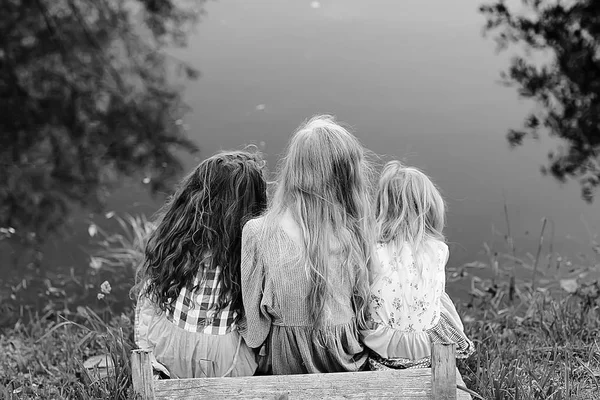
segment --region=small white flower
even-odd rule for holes
[[[97,295],[97,299],[100,300],[104,299],[105,295],[102,293],[98,293]]]
[[[99,270],[102,266],[102,260],[99,258],[95,257],[91,257],[90,260],[89,266],[93,269],[95,270]]]
[[[111,286],[109,282],[108,281],[104,281],[101,285],[101,287],[100,288],[102,293],[106,294],[110,294],[111,290]]]
[[[94,237],[97,233],[98,230],[96,225],[92,223],[88,228],[88,233],[90,237]]]

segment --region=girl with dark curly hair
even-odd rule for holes
[[[136,285],[131,292],[138,298],[135,325],[135,338],[137,346],[153,350],[153,366],[172,378],[186,378],[253,375],[257,367],[254,352],[246,346],[238,331],[238,323],[243,315],[240,281],[241,235],[244,222],[260,215],[266,207],[267,199],[262,160],[258,154],[244,151],[220,152],[204,161],[182,181],[178,189],[158,213],[157,225],[146,246],[145,257],[136,274]]]

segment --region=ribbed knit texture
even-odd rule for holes
[[[310,324],[308,299],[310,290],[309,278],[306,271],[302,248],[295,242],[275,223],[267,224],[263,217],[248,222],[243,229],[241,270],[242,292],[245,316],[240,325],[241,332],[248,346],[255,348],[260,347],[268,338],[268,346],[274,374],[314,373],[362,370],[367,358],[366,351],[358,339],[358,332],[351,300],[353,283],[341,269],[340,262],[332,258],[329,271],[330,295],[325,304],[321,326],[314,329]]]

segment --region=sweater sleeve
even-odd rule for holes
[[[242,328],[240,331],[247,345],[252,348],[258,348],[264,343],[268,336],[271,326],[271,317],[267,310],[271,307],[272,291],[268,284],[269,282],[268,276],[263,259],[259,254],[257,220],[251,220],[244,227],[242,233],[242,240],[241,275],[242,297],[245,315],[241,324]]]

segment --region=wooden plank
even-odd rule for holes
[[[155,396],[153,375],[150,357],[151,350],[133,350],[131,362],[132,366],[132,381],[134,392],[141,396],[141,400],[154,400]]]
[[[304,399],[326,399],[330,400],[353,399],[387,399],[428,400],[432,399],[432,369],[409,369],[407,370],[360,372],[249,377],[225,378],[179,379],[154,381],[156,398],[177,400],[194,399]],[[471,399],[469,395],[461,391],[456,398],[463,400]],[[451,387],[456,391],[456,383],[463,384],[459,373],[457,379]]]
[[[431,383],[433,400],[456,400],[457,396],[456,381],[457,381],[455,347],[455,343],[434,343],[432,347],[432,376]]]

